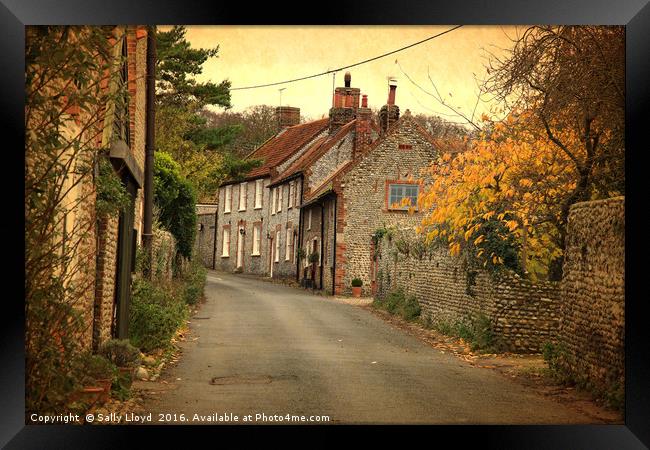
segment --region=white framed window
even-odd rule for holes
[[[291,258],[292,250],[291,252],[291,247],[293,242],[292,229],[291,227],[290,227],[286,229],[285,255],[285,261],[289,261]]]
[[[312,215],[312,211],[313,210],[309,209],[307,215],[307,230],[311,230]]]
[[[278,201],[277,205],[278,207],[277,211],[282,211],[283,190],[283,186],[281,185],[277,188],[278,190]]]
[[[289,182],[288,208],[292,208],[294,205],[294,197],[295,193],[294,188],[294,181]]]
[[[299,206],[300,204],[300,188],[301,190],[300,184],[300,180],[295,180],[294,191],[294,206]]]
[[[253,225],[253,232],[252,255],[254,256],[258,256],[260,255],[261,243],[261,223],[257,223]]]
[[[293,239],[292,252],[292,263],[295,263],[297,254],[297,235],[295,235]]]
[[[231,211],[232,195],[232,185],[228,185],[225,187],[224,200],[224,213],[230,213]]]
[[[229,257],[230,241],[230,229],[229,227],[225,227],[223,228],[222,251],[222,257]]]
[[[247,206],[246,204],[247,196],[247,182],[244,182],[240,184],[239,189],[239,211],[245,211]]]
[[[277,230],[276,232],[275,243],[275,259],[274,257],[275,262],[279,262],[280,242],[281,233],[280,230]]]
[[[419,191],[419,184],[408,184],[390,183],[388,186],[388,202],[387,209],[398,210],[407,210],[412,207],[417,207],[417,203]]]
[[[272,206],[271,213],[274,214],[276,213],[276,204],[277,206],[276,192],[277,188],[273,188],[271,191],[272,202]]]
[[[254,208],[256,209],[260,209],[262,208],[263,196],[263,181],[262,179],[258,179],[257,181],[256,179],[255,190],[255,201]]]

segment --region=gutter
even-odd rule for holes
[[[303,209],[299,207],[299,219],[298,242],[298,249],[302,249],[303,235],[302,237],[303,231],[303,222],[304,218],[303,213]],[[299,282],[300,280],[300,258],[296,258],[296,281]],[[304,181],[304,178],[301,172],[300,177],[301,181],[300,186],[301,187],[300,194],[300,204],[302,204],[304,187],[303,185]]]
[[[215,211],[214,233],[213,243],[213,247],[212,270],[216,270],[216,261],[217,241],[218,219],[218,214],[219,210],[218,207]]]
[[[325,202],[324,198],[321,202],[321,228],[320,251],[320,284],[319,284],[321,291],[323,288],[323,271],[325,264],[324,265],[325,259],[323,254],[324,246],[324,219],[325,217],[324,212]]]
[[[333,250],[332,277],[332,296],[336,295],[335,288],[336,290],[336,270],[337,248],[336,240],[337,236],[337,222],[338,210],[337,212],[338,195],[334,193],[334,214],[333,237]]]
[[[155,135],[155,73],[157,53],[156,50],[155,27],[149,26],[147,32],[147,42],[146,65],[147,70],[146,79],[146,130],[144,184],[143,226],[142,241],[145,252],[146,258],[149,263],[145,265],[145,276],[150,279],[151,275],[152,249],[152,216],[153,198],[154,194],[153,189],[153,173],[154,157]]]

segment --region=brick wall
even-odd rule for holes
[[[422,308],[422,317],[430,317],[433,322],[454,322],[468,315],[481,313],[490,318],[498,343],[506,350],[523,353],[539,353],[546,342],[554,342],[559,324],[560,291],[559,283],[545,282],[535,284],[514,274],[506,274],[496,279],[484,271],[478,271],[473,275],[469,275],[462,260],[449,255],[446,249],[435,250],[421,257],[400,254],[395,243],[401,238],[412,239],[415,233],[408,229],[394,235],[391,239],[385,237],[378,247],[378,295],[383,296],[392,290],[402,288],[406,294],[415,295]]]
[[[614,383],[624,384],[624,364],[625,244],[625,207],[624,196],[605,200],[580,203],[572,205],[569,216],[567,242],[563,272],[562,289],[563,297],[559,335],[559,340],[565,347],[568,355],[565,368],[578,377],[586,377],[594,384],[612,388]]]

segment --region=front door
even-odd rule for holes
[[[127,173],[123,177],[123,181],[132,201],[132,205],[119,213],[117,256],[116,279],[114,306],[114,310],[113,335],[119,339],[124,339],[128,338],[129,309],[130,304],[132,271],[134,270],[134,254],[135,250],[133,237],[134,231],[134,210],[133,203],[135,199],[138,187],[133,179]]]
[[[237,254],[236,265],[237,263],[237,268],[242,268],[243,264],[243,260],[244,238],[244,230],[243,226],[239,226],[238,229],[238,237]]]

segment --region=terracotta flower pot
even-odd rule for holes
[[[106,402],[109,400],[112,386],[112,379],[108,378],[104,379],[97,380],[97,385],[102,388],[102,393],[100,397],[101,402]]]
[[[127,386],[130,387],[132,382],[134,378],[135,368],[133,367],[118,367],[120,378],[122,380],[126,380],[127,382]]]
[[[362,289],[362,287],[358,286],[360,287],[353,287],[351,288],[352,290],[353,297],[357,298],[361,297]]]
[[[104,392],[104,388],[99,386],[86,386],[80,390],[73,392],[70,396],[69,401],[74,402],[80,401],[86,404],[92,405],[98,401]]]

